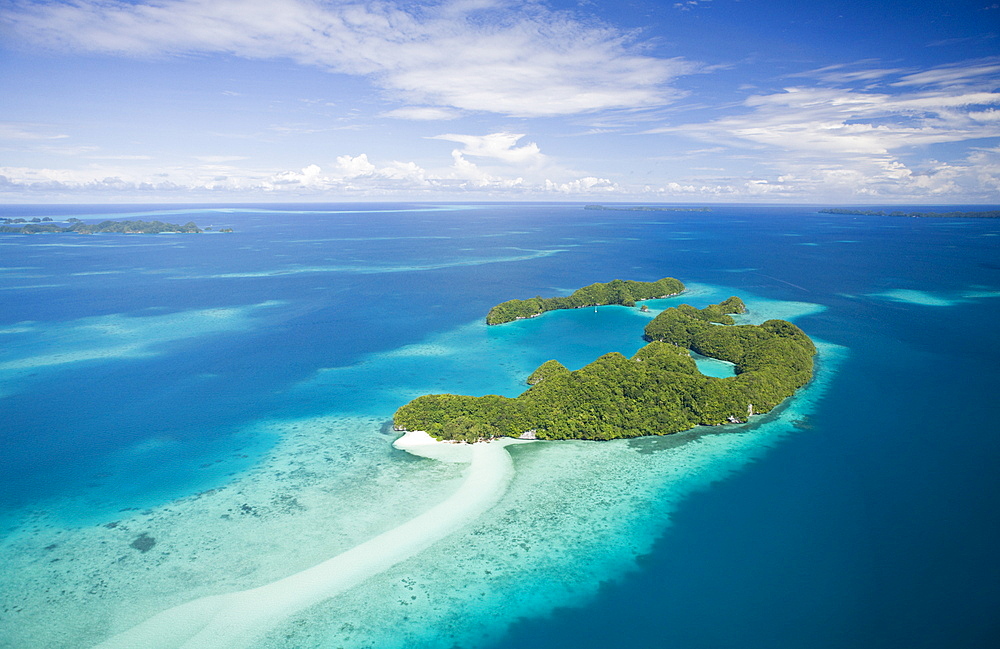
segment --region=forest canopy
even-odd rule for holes
[[[203,231],[193,221],[182,225],[162,222],[157,220],[152,221],[130,220],[118,221],[106,220],[96,224],[86,223],[79,220],[70,221],[68,226],[61,226],[54,223],[36,221],[22,225],[15,225],[24,219],[6,219],[7,223],[16,224],[0,226],[0,233],[34,234],[39,233],[67,233],[90,234],[112,233],[133,234],[139,233],[148,234],[171,233],[199,233]]]
[[[598,440],[668,434],[703,425],[745,422],[752,414],[768,412],[812,378],[815,346],[805,333],[791,322],[771,319],[760,325],[735,325],[731,315],[745,312],[745,304],[736,296],[700,310],[687,304],[666,309],[648,324],[644,332],[650,342],[629,359],[618,353],[608,353],[575,372],[552,359],[543,364],[526,380],[531,387],[515,399],[496,395],[478,397],[447,394],[421,396],[396,411],[393,424],[400,430],[424,430],[435,438],[473,442],[506,436],[515,438],[529,432],[539,439],[585,439]],[[735,364],[737,376],[721,378],[702,376],[688,350]]]
[[[1000,218],[1000,211],[960,211],[938,212],[913,212],[899,211],[867,210],[844,208],[819,209],[819,213],[846,215],[875,216],[899,216],[919,218]]]
[[[486,318],[487,325],[495,325],[537,316],[547,311],[595,306],[610,305],[634,306],[636,301],[667,297],[679,294],[684,291],[684,285],[678,280],[667,277],[654,282],[645,282],[616,279],[606,283],[597,283],[581,288],[566,297],[517,299],[506,301],[491,308]]]

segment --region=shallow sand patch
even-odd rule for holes
[[[513,473],[513,466],[504,441],[469,445],[455,445],[438,443],[424,433],[429,442],[418,435],[410,446],[415,448],[464,446],[463,457],[468,457],[470,466],[462,486],[449,498],[420,515],[349,550],[317,565],[260,587],[228,594],[204,597],[167,610],[141,624],[98,645],[98,649],[131,649],[137,647],[152,649],[218,649],[243,647],[299,611],[330,598],[409,558],[479,517],[501,498]]]
[[[899,302],[929,306],[951,306],[955,304],[955,301],[923,291],[911,289],[894,289],[880,293],[870,294],[874,297],[880,297]]]
[[[877,293],[868,294],[871,297],[882,298],[897,302],[929,306],[950,306],[979,299],[1000,297],[1000,292],[989,287],[973,286],[962,292],[954,292],[949,294],[935,293],[913,289],[893,289]]]
[[[8,333],[28,334],[0,351],[0,384],[10,393],[27,389],[27,375],[40,370],[56,371],[78,364],[127,359],[141,359],[162,354],[165,344],[191,338],[254,328],[265,315],[262,311],[281,304],[275,300],[245,306],[189,310],[171,313],[134,315],[123,313],[81,318],[65,322],[34,322],[30,328],[20,327],[4,330]]]
[[[255,588],[316,565],[403,523],[448,498],[462,484],[463,465],[421,460],[391,447],[392,436],[378,433],[386,417],[327,416],[264,422],[245,432],[248,438],[277,436],[281,439],[262,461],[226,485],[143,510],[114,511],[92,493],[45,503],[11,516],[0,540],[0,646],[22,649],[76,649],[92,646],[139,624],[161,612],[194,599]],[[129,545],[143,532],[157,541],[145,554]],[[94,507],[110,513],[100,518],[88,516],[75,527],[75,512],[90,512]]]

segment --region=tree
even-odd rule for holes
[[[783,320],[770,320],[760,325],[719,324],[746,309],[742,301],[735,297],[700,310],[686,304],[664,310],[645,327],[648,343],[629,359],[618,353],[605,354],[579,370],[570,371],[555,360],[546,361],[527,378],[532,387],[514,399],[499,396],[423,395],[398,409],[393,420],[398,427],[410,430],[424,430],[436,438],[473,441],[501,436],[516,436],[533,429],[539,439],[608,439],[670,433],[701,425],[715,425],[746,420],[750,413],[766,413],[812,378],[815,345],[798,327]],[[688,350],[735,363],[736,377],[718,378],[701,375]],[[624,286],[611,288],[621,296]],[[600,290],[592,284],[590,295]]]

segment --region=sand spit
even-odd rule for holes
[[[201,598],[167,610],[132,628],[98,645],[96,649],[228,649],[245,646],[295,613],[338,594],[405,560],[476,519],[500,500],[513,474],[513,465],[505,441],[465,446],[471,463],[461,487],[449,498],[420,515],[400,525],[313,567],[260,587],[232,593]]]

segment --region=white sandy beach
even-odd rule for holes
[[[313,567],[257,588],[221,595],[200,598],[162,612],[142,623],[98,645],[97,649],[233,649],[248,646],[252,641],[299,611],[332,597],[405,560],[479,517],[501,498],[513,474],[511,458],[505,447],[516,440],[501,440],[488,443],[462,444],[438,442],[425,433],[409,432],[397,442],[396,447],[419,455],[451,462],[470,462],[466,476],[459,489],[444,501],[409,521]]]

